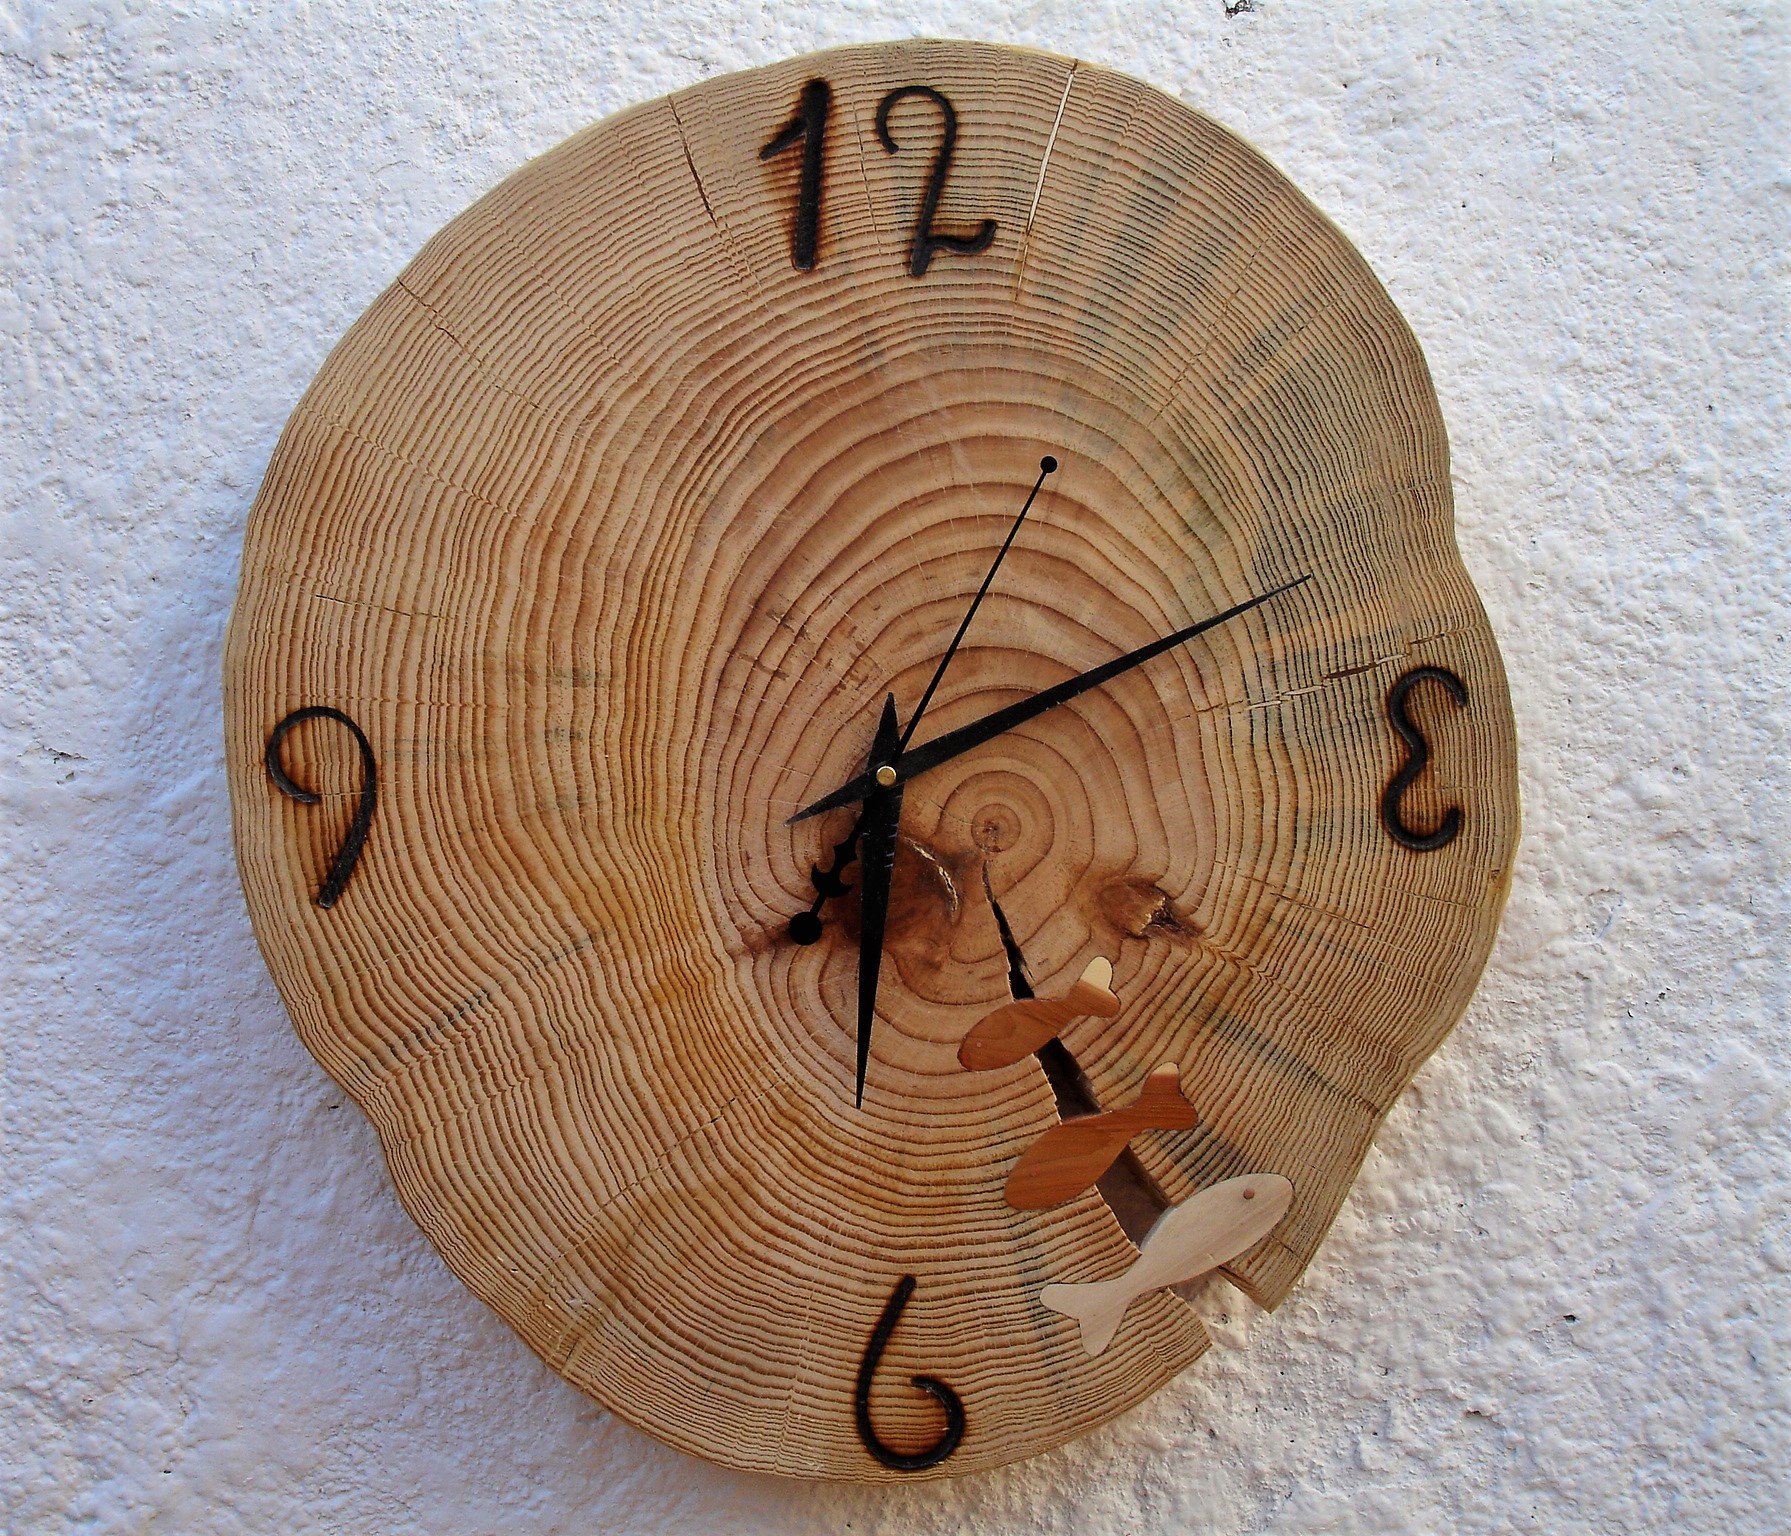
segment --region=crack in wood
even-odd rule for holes
[[[1072,59],[1063,90],[1044,149],[1032,197],[1021,233],[1013,289],[1016,299],[1023,287],[1032,233],[1046,180],[1047,171],[1052,159],[1079,62]]]
[[[1150,1229],[1171,1203],[1131,1148],[1127,1147],[1094,1185],[1118,1225],[1132,1243],[1141,1246]],[[1060,1120],[1071,1120],[1101,1113],[1100,1103],[1078,1061],[1061,1040],[1053,1037],[1034,1054],[1053,1092]],[[989,866],[985,861],[982,879],[1008,961],[1010,990],[1016,1002],[1035,996],[1027,977],[1025,959],[1010,924],[993,890]]]

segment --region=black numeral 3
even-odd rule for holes
[[[1405,793],[1430,761],[1430,747],[1410,717],[1406,708],[1410,694],[1421,683],[1432,680],[1442,685],[1458,707],[1466,707],[1469,698],[1466,686],[1456,674],[1442,667],[1426,666],[1412,670],[1398,679],[1389,692],[1387,702],[1389,721],[1406,746],[1407,759],[1388,784],[1381,801],[1381,818],[1390,836],[1403,847],[1420,852],[1436,851],[1453,841],[1462,829],[1462,811],[1457,807],[1449,806],[1437,827],[1429,832],[1420,832],[1405,824],[1400,807]]]

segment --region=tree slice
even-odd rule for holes
[[[1299,1191],[1282,1224],[1227,1271],[1264,1306],[1286,1295],[1342,1203],[1382,1114],[1463,1010],[1492,942],[1517,836],[1513,727],[1496,645],[1453,543],[1447,441],[1419,346],[1338,230],[1234,134],[1136,81],[1066,58],[975,44],[906,41],[844,50],[706,82],[599,123],[519,171],[435,237],[335,349],[286,427],[250,516],[225,665],[227,752],[238,858],[258,938],[302,1040],[373,1121],[401,1199],[455,1272],[567,1380],[670,1444],[733,1466],[806,1477],[897,1479],[969,1472],[1036,1453],[1120,1414],[1197,1358],[1208,1342],[1194,1311],[1161,1289],[1134,1300],[1111,1347],[1092,1358],[1039,1287],[1120,1274],[1137,1252],[1096,1190],[1041,1212],[1007,1204],[1006,1174],[1058,1113],[1037,1060],[966,1073],[957,1044],[1011,994],[996,901],[1040,991],[1061,996],[1095,955],[1111,957],[1124,1012],[1061,1026],[1098,1102],[1120,1102],[1152,1066],[1177,1061],[1202,1123],[1137,1143],[1152,1178],[1176,1201],[1240,1172],[1285,1173]],[[829,905],[818,943],[788,936],[853,814],[785,818],[861,770],[884,695],[911,711],[1048,453],[1059,459],[925,717],[941,733],[1302,574],[1308,583],[906,786],[864,1108],[854,1107],[856,896]],[[1460,809],[1460,835],[1427,853],[1388,837],[1379,806],[1408,755],[1385,702],[1397,678],[1432,663],[1462,680],[1468,703],[1426,686],[1406,706],[1431,755],[1400,804],[1415,829]],[[282,794],[263,764],[277,722],[310,706],[341,711],[377,759],[377,807],[338,899],[314,903],[353,825],[365,777],[355,736],[332,720],[291,731],[279,761],[315,804]],[[821,92],[830,85],[812,267],[792,261],[805,150],[760,155]],[[925,276],[910,275],[946,119],[922,84],[954,105],[956,144],[934,203],[933,233],[993,239],[978,252],[929,245]],[[878,1460],[857,1425],[911,1461],[942,1443],[941,1402],[915,1376],[949,1387],[966,1426],[945,1459],[912,1469]],[[889,1315],[862,1403],[859,1368]]]

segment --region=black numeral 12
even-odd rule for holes
[[[934,224],[955,149],[958,116],[950,100],[934,87],[916,84],[893,88],[880,101],[874,118],[877,137],[888,155],[895,155],[899,149],[888,124],[892,108],[910,96],[930,101],[940,110],[941,136],[920,202],[907,264],[911,277],[923,277],[937,253],[976,254],[988,249],[997,234],[996,220],[984,218],[972,234],[956,235],[935,231]],[[803,87],[794,116],[758,152],[762,162],[803,145],[791,238],[792,265],[799,270],[810,271],[816,266],[821,228],[826,130],[832,101],[831,87],[826,80],[814,79]]]

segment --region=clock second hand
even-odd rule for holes
[[[1040,461],[1040,473],[979,587],[888,760],[892,761],[906,750],[932,698],[1046,478],[1060,467],[1057,458],[1047,454]],[[789,923],[789,937],[796,943],[806,945],[816,942],[823,933],[819,913],[829,898],[843,895],[848,888],[840,878],[841,872],[857,858],[858,845],[865,826],[866,811],[862,808],[846,838],[834,845],[829,866],[824,870],[817,865],[810,868],[816,896],[808,911],[796,914]],[[874,773],[886,763],[867,768],[867,773]]]

